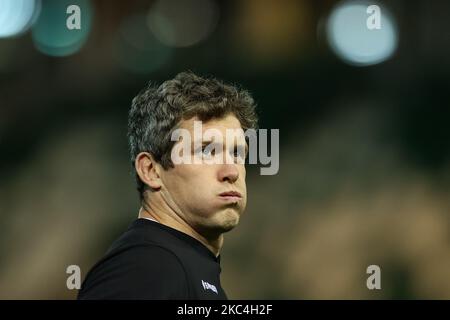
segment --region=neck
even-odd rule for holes
[[[194,238],[199,241],[209,249],[216,257],[220,254],[220,250],[223,244],[223,235],[221,234],[216,237],[207,238],[200,234],[185,221],[175,214],[163,214],[160,210],[156,210],[147,206],[142,206],[139,211],[139,218],[145,218],[154,220],[159,223],[163,224],[174,229],[184,233]]]

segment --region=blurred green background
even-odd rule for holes
[[[186,69],[247,87],[257,101],[261,128],[280,128],[280,171],[274,176],[260,176],[258,166],[248,165],[248,208],[238,227],[226,235],[222,256],[222,285],[231,299],[450,299],[450,108],[449,104],[450,54],[450,1],[440,0],[431,2],[403,0],[381,1],[248,0],[238,1],[193,0],[125,1],[0,1],[0,299],[74,299],[77,291],[66,289],[67,265],[80,265],[83,276],[138,214],[139,202],[129,162],[126,136],[127,114],[132,99],[149,80],[159,83]],[[365,6],[377,3],[381,9],[381,30],[367,30]],[[382,290],[366,289],[366,267],[372,264],[380,265]],[[66,6],[76,3],[81,9],[81,30],[66,29]]]

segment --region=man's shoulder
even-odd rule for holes
[[[84,299],[149,299],[184,298],[187,293],[187,282],[186,273],[182,264],[178,257],[170,250],[157,244],[149,243],[143,244],[132,244],[110,252],[95,265],[87,275],[80,291],[79,298]]]
[[[188,284],[186,270],[180,258],[176,253],[176,240],[155,225],[135,221],[110,247],[104,256],[92,268],[86,276],[79,294],[79,299],[145,299],[186,298]]]
[[[165,262],[174,265],[182,267],[181,261],[174,251],[168,247],[156,242],[144,241],[140,242],[124,244],[120,246],[110,249],[101,261],[108,262],[118,261],[141,265],[145,266],[150,264],[153,265],[156,263],[160,265]]]

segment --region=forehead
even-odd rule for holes
[[[238,119],[232,114],[228,114],[221,118],[214,118],[207,121],[202,121],[202,131],[210,129],[217,129],[221,131],[225,131],[227,129],[242,129],[241,125]],[[180,123],[180,127],[186,129],[190,131],[194,131],[194,122],[201,120],[196,116],[186,120],[182,120]]]

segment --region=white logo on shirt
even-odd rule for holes
[[[217,294],[218,294],[218,292],[215,286],[205,281],[201,280],[202,282],[202,283],[204,290],[211,290]]]

